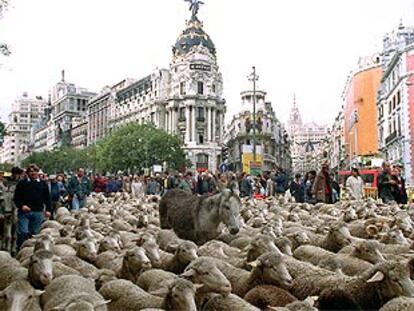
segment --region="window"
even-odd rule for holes
[[[197,87],[198,91],[197,94],[202,95],[204,94],[204,83],[202,82],[198,82],[198,89]]]
[[[198,110],[198,117],[196,117],[200,120],[204,120],[204,108],[202,107],[198,107],[197,112]]]
[[[212,92],[215,93],[216,91],[216,86],[214,83],[212,86]]]
[[[204,135],[199,135],[199,144],[204,144]]]
[[[186,95],[186,82],[184,81],[180,83],[180,95]]]
[[[185,108],[183,107],[182,106],[179,110],[179,121],[184,121],[186,120],[185,113]]]

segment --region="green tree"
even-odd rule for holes
[[[36,164],[45,172],[50,174],[54,174],[62,172],[72,172],[76,171],[79,167],[83,167],[86,169],[90,168],[90,162],[89,156],[88,149],[81,150],[72,148],[65,148],[56,150],[41,152],[34,153],[27,158],[22,162],[22,166],[25,167],[32,163]]]
[[[104,171],[125,171],[129,169],[135,171],[141,171],[145,168],[149,168],[153,165],[162,165],[165,161],[169,167],[175,169],[181,169],[189,164],[185,157],[180,139],[167,133],[163,130],[157,129],[151,125],[128,124],[109,135],[98,143],[96,153],[96,163],[99,168]]]
[[[10,163],[0,163],[0,171],[9,172],[10,172],[14,165]]]
[[[2,140],[5,135],[5,125],[4,123],[0,121],[0,140]]]

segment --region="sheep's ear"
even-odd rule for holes
[[[185,271],[181,274],[181,277],[188,278],[190,278],[194,276],[195,274],[195,270],[193,269],[189,269]]]
[[[51,311],[62,311],[64,310],[66,306],[65,304],[60,304],[62,305],[59,305],[51,309]]]
[[[95,304],[94,307],[95,308],[97,308],[108,304],[112,301],[110,300],[104,300],[106,301],[101,301]]]
[[[154,291],[150,291],[149,294],[156,296],[161,296],[161,297],[165,296],[169,294],[169,288],[161,288],[159,289]]]
[[[36,290],[34,291],[35,295],[36,296],[40,296],[44,293],[46,292],[43,290]],[[0,294],[1,296],[1,292]]]
[[[259,260],[255,260],[255,261],[248,263],[248,266],[252,267],[250,268],[255,268],[260,266],[261,262]]]
[[[196,291],[204,287],[204,284],[194,284],[194,286],[196,290]]]
[[[385,276],[384,275],[381,271],[377,271],[374,275],[375,276],[373,276],[368,280],[365,282],[370,283],[379,282],[383,280]]]

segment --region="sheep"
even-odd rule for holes
[[[211,240],[199,248],[198,253],[201,256],[207,256],[221,259],[237,267],[242,267],[246,264],[243,258],[243,253],[237,248],[232,247],[220,241],[215,240]]]
[[[178,277],[176,274],[162,270],[158,269],[152,269],[142,273],[138,278],[136,284],[137,285],[144,290],[151,293],[152,292],[157,291],[163,288],[168,288]]]
[[[119,271],[118,276],[119,278],[123,278],[134,282],[135,283],[140,274],[145,271],[151,268],[151,262],[145,254],[145,250],[141,247],[135,247],[127,251],[123,259],[121,270]]]
[[[87,262],[76,256],[66,256],[61,258],[61,263],[68,267],[73,269],[79,272],[82,276],[86,278],[95,280],[99,277],[99,273],[97,268],[93,265]]]
[[[301,278],[295,279],[292,286],[292,292],[297,298],[301,299],[319,294],[324,290],[330,288],[338,289],[352,296],[358,304],[364,309],[377,309],[392,298],[400,296],[406,296],[410,297],[414,295],[414,286],[409,277],[409,270],[407,265],[393,261],[389,261],[380,263],[358,276],[350,277],[334,275],[323,276],[313,273],[304,273]]]
[[[247,311],[260,311],[260,310],[246,301],[236,295],[231,294],[224,297],[220,295],[216,294],[210,297],[201,310],[208,311],[226,311],[230,310]]]
[[[106,283],[115,280],[117,280],[116,274],[114,271],[106,269],[101,269],[97,271],[99,273],[98,277],[95,281],[95,285],[97,291],[98,290]]]
[[[98,254],[100,254],[108,250],[116,252],[120,252],[121,248],[116,238],[110,236],[106,236],[100,241],[99,245]]]
[[[83,310],[88,311],[106,311],[108,301],[105,301],[103,297],[95,290],[95,284],[91,281],[80,276],[72,275],[65,275],[67,276],[62,276],[55,279],[46,287],[45,292],[41,299],[42,304],[44,307],[44,311],[60,310],[71,311]]]
[[[28,270],[22,266],[17,260],[3,255],[0,261],[0,290],[4,290],[7,287],[13,282],[19,280],[28,279]]]
[[[42,289],[52,281],[53,277],[53,261],[54,255],[52,252],[45,250],[38,250],[31,256],[28,267],[28,276],[32,285],[37,289]]]
[[[117,273],[121,270],[122,266],[123,258],[123,254],[119,254],[112,251],[107,251],[98,255],[96,259],[95,264],[99,269],[106,269],[111,270]]]
[[[362,310],[358,303],[353,299],[351,295],[343,291],[335,289],[327,289],[323,291],[316,301],[316,305],[320,311],[343,310],[353,310],[357,311]]]
[[[117,280],[106,283],[99,291],[106,299],[110,300],[108,307],[108,311],[117,311],[121,310],[126,311],[133,311],[148,308],[159,308],[169,310],[196,311],[197,310],[194,298],[195,298],[196,287],[189,281],[182,279],[176,279],[169,287],[166,291],[165,299],[154,295],[152,295],[147,293],[139,287],[131,282],[126,280]]]
[[[270,285],[259,285],[249,291],[244,297],[247,302],[263,310],[264,309],[269,306],[274,307],[283,307],[293,302],[297,301],[297,299],[287,291],[278,287]]]
[[[290,256],[284,256],[283,258],[287,268],[290,274],[293,278],[294,279],[299,279],[304,276],[312,273],[316,275],[327,276],[331,276],[335,275],[335,273],[331,271],[315,266],[310,263],[301,261],[294,258]]]
[[[231,291],[232,287],[230,282],[218,268],[215,261],[210,258],[206,257],[199,257],[190,264],[180,276],[189,280],[195,284],[203,284],[203,286],[196,292],[201,294],[206,293],[212,292],[217,293],[224,295],[228,295]]]
[[[247,259],[246,257],[247,262],[251,262],[255,260],[261,255],[267,252],[277,252],[281,254],[282,254],[278,248],[276,246],[272,238],[268,236],[261,234],[260,234],[253,239],[247,249]]]
[[[150,260],[153,267],[161,267],[162,265],[162,263],[160,255],[160,251],[159,247],[157,243],[153,241],[147,241],[142,244],[142,248],[144,249],[147,256]]]
[[[328,233],[323,240],[318,246],[332,252],[337,252],[345,246],[351,244],[352,238],[348,229],[345,223],[340,222],[331,226]]]
[[[393,299],[388,302],[383,306],[381,308],[379,311],[409,311],[414,310],[414,298],[404,297],[398,297]]]
[[[178,274],[182,273],[188,265],[194,260],[198,258],[197,252],[198,248],[196,244],[190,241],[183,241],[176,249],[174,255],[167,253],[161,255],[162,264],[162,268],[167,271],[169,271],[173,273]]]
[[[19,280],[12,283],[6,288],[0,292],[0,310],[38,311],[41,311],[42,309],[40,305],[39,297],[45,292],[40,290],[36,290],[25,280]]]
[[[97,245],[94,239],[84,239],[79,242],[76,243],[76,256],[90,263],[94,263],[97,259]]]

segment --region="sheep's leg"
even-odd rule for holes
[[[4,243],[4,249],[11,253],[12,249],[12,227],[11,217],[7,217],[6,215],[6,219],[4,225],[4,237],[3,235]]]

